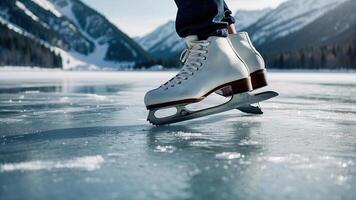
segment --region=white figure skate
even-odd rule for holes
[[[236,34],[229,34],[229,36],[228,37],[233,47],[241,58],[245,63],[249,71],[253,88],[254,90],[267,86],[266,71],[265,63],[263,58],[260,53],[256,50],[251,41],[247,32],[240,32]]]
[[[256,50],[251,41],[247,32],[240,32],[236,34],[229,34],[228,38],[232,45],[234,50],[236,51],[236,54],[239,59],[243,60],[249,72],[251,79],[253,90],[256,90],[261,88],[267,86],[266,69],[264,60],[260,53]],[[236,108],[244,113],[255,114],[263,114],[263,112],[259,106],[245,105],[247,106]],[[215,92],[221,95],[224,93],[229,93],[230,87],[225,87]],[[180,60],[183,64],[186,60],[186,56],[188,51],[187,49],[182,52]],[[278,96],[278,94],[274,92],[271,92],[271,96],[273,94]]]
[[[249,72],[244,63],[236,54],[227,38],[213,36],[203,41],[198,41],[197,36],[190,36],[186,38],[188,46],[185,63],[180,72],[174,77],[166,83],[158,88],[150,91],[145,96],[145,103],[148,110],[149,110],[148,121],[155,125],[161,125],[174,123],[197,118],[230,110],[236,108],[241,107],[262,101],[274,97],[273,95],[258,94],[254,96],[247,94],[252,88]],[[221,105],[206,109],[195,111],[188,110],[185,106],[189,104],[199,102],[212,93],[225,87],[230,87],[229,91],[223,91],[222,95],[227,97],[232,96],[230,101]],[[159,109],[164,109],[174,107],[178,110],[174,115],[168,117],[158,118],[155,114]]]
[[[228,37],[233,47],[241,58],[245,63],[249,71],[251,79],[252,86],[254,90],[256,90],[261,88],[267,86],[266,69],[264,60],[260,53],[254,47],[247,32],[240,32],[236,34],[229,34]],[[246,107],[241,107],[237,109],[243,112],[253,114],[264,114],[260,106],[247,105]],[[219,91],[216,93],[220,94],[223,93]]]

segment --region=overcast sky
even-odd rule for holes
[[[173,0],[82,0],[103,14],[123,31],[131,36],[142,36],[152,31],[156,28],[169,20],[174,20],[176,15],[176,6]],[[235,12],[238,9],[260,9],[268,7],[275,7],[285,0],[226,0],[231,10]]]

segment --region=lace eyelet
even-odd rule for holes
[[[174,87],[174,85],[171,85],[171,87]]]

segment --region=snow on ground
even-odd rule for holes
[[[35,3],[42,7],[42,8],[51,12],[56,16],[59,17],[63,16],[62,15],[56,8],[54,5],[47,0],[31,0]]]
[[[31,17],[34,21],[39,21],[39,18],[35,15],[29,10],[27,8],[25,5],[18,1],[16,1],[16,6],[22,10],[24,11],[24,13]]]

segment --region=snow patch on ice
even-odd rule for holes
[[[75,169],[91,171],[99,169],[104,162],[105,161],[103,157],[99,155],[95,156],[88,156],[75,158],[75,159],[59,161],[44,161],[40,160],[23,162],[15,163],[9,163],[1,164],[0,167],[0,172],[24,171],[35,171],[42,170],[65,169]]]
[[[25,91],[25,94],[38,94],[41,92],[38,90],[29,90]]]
[[[243,156],[240,153],[236,152],[225,152],[217,154],[216,153],[215,158],[219,159],[228,160],[229,160],[241,158]]]
[[[106,96],[94,94],[87,94],[87,96],[96,100],[101,101],[105,100],[108,98]]]
[[[174,134],[174,135],[179,138],[185,140],[189,140],[201,137],[204,135],[200,133],[195,133],[183,132],[181,131]]]
[[[258,145],[258,143],[259,142],[250,140],[244,139],[240,141],[238,145],[241,146],[251,146]]]
[[[10,124],[13,123],[22,122],[23,120],[24,119],[20,119],[8,118],[0,118],[0,123]]]
[[[156,146],[154,150],[154,152],[167,153],[173,153],[176,149],[175,147],[168,145],[170,146],[162,146],[158,145],[160,146]]]

